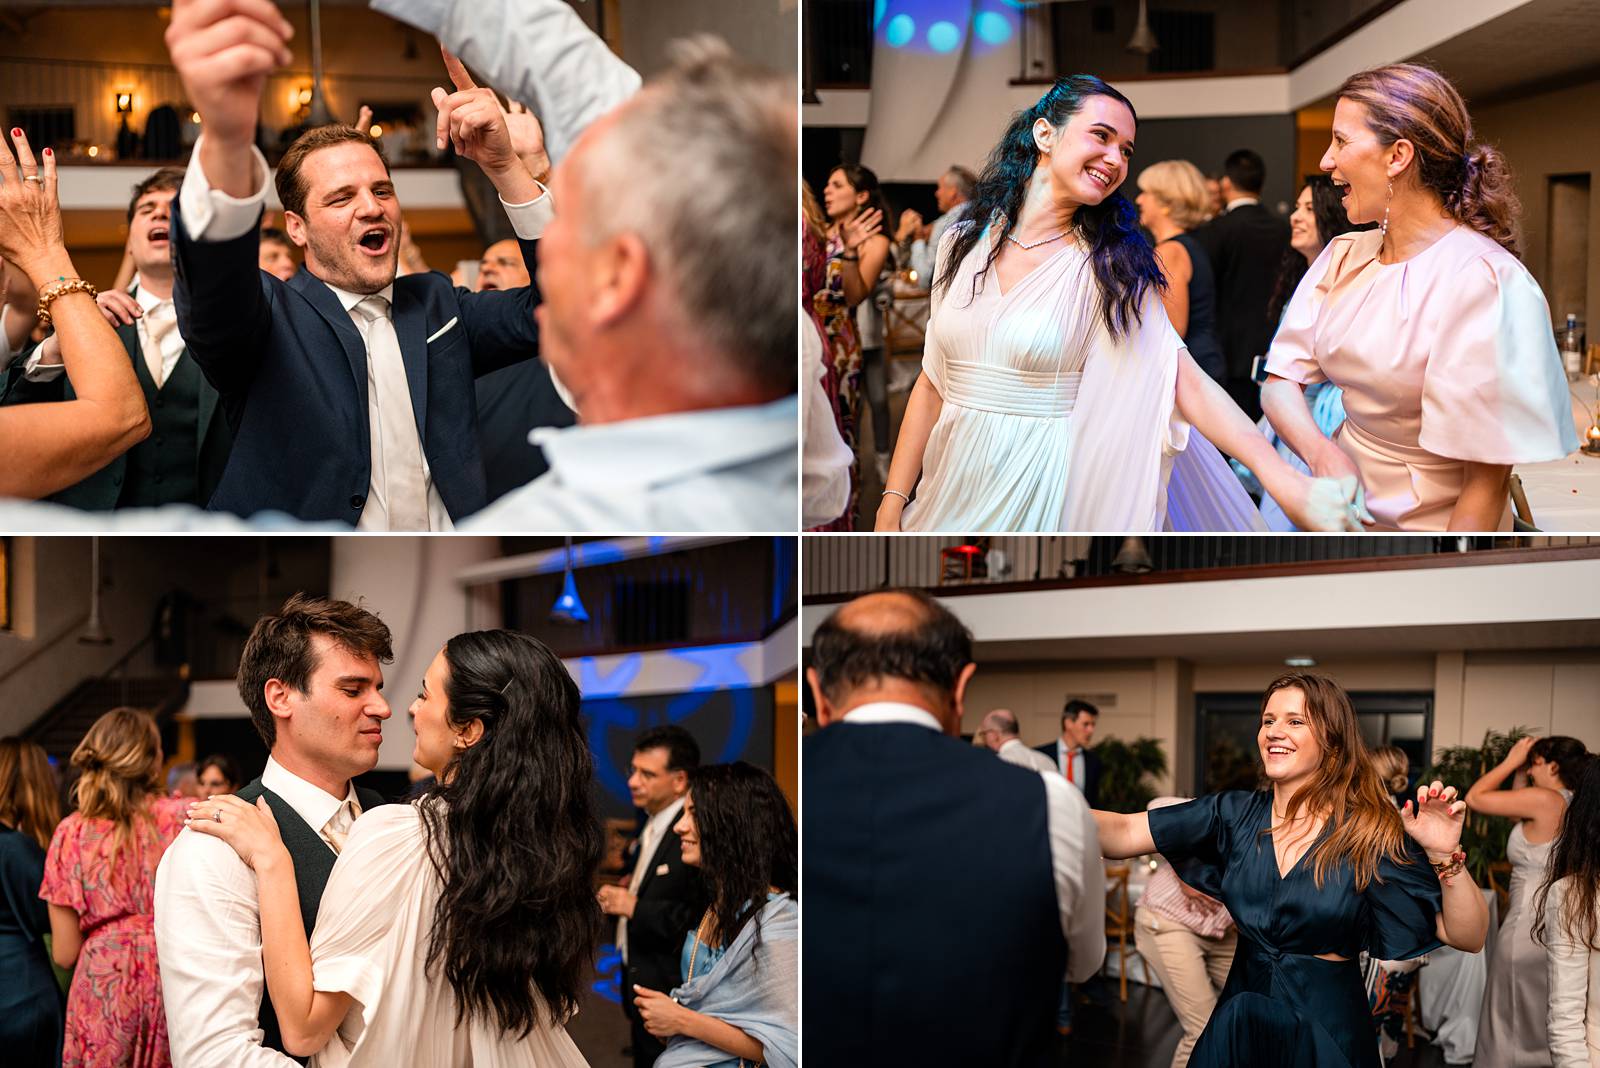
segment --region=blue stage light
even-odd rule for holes
[[[902,47],[911,41],[915,35],[916,29],[915,21],[909,15],[899,14],[890,20],[887,27],[885,37],[887,44],[891,47],[897,48]]]
[[[1011,38],[1013,31],[1010,21],[1002,14],[992,11],[979,12],[974,21],[974,28],[977,35],[981,40],[991,45],[1001,45]]]
[[[955,50],[960,46],[962,38],[961,30],[953,23],[946,21],[940,21],[935,23],[928,29],[926,37],[929,46],[935,51],[941,53],[947,53]]]

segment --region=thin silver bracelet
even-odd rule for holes
[[[884,489],[880,495],[880,499],[884,496],[891,495],[891,494],[899,497],[909,505],[910,499],[908,495],[899,491],[890,489]]]

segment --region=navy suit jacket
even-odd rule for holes
[[[232,453],[209,507],[245,516],[267,509],[284,511],[302,520],[356,523],[366,502],[371,466],[366,349],[360,332],[330,287],[303,269],[286,283],[258,268],[259,234],[255,228],[238,238],[216,242],[193,241],[176,211],[173,218],[176,316],[190,353],[217,391],[234,438]],[[487,505],[486,482],[478,439],[473,379],[537,355],[539,338],[532,311],[540,301],[536,286],[482,294],[456,288],[439,272],[395,278],[392,312],[420,438],[436,489],[454,522]],[[536,242],[522,241],[524,259],[535,263]]]

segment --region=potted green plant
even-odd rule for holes
[[[1127,813],[1143,811],[1156,794],[1154,787],[1146,780],[1167,774],[1167,761],[1161,742],[1148,737],[1139,737],[1130,743],[1114,738],[1105,740],[1093,750],[1101,759],[1102,769],[1099,788],[1100,803],[1106,810]]]

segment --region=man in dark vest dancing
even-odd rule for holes
[[[807,1062],[827,1065],[1040,1066],[1060,1063],[1053,1022],[1062,975],[1079,982],[1098,971],[1104,956],[1104,876],[1095,826],[1084,798],[1058,775],[1017,767],[960,741],[965,689],[974,672],[971,634],[947,609],[920,591],[874,593],[844,605],[815,631],[807,676],[822,729],[804,742],[802,852],[808,912],[804,931],[802,1000]]]
[[[384,799],[352,785],[351,778],[371,770],[377,762],[383,722],[392,714],[382,694],[382,664],[393,660],[389,628],[375,615],[347,602],[296,594],[275,614],[258,619],[244,648],[238,671],[238,689],[271,756],[261,776],[236,794],[245,801],[266,797],[293,861],[305,930],[313,932],[323,888],[355,818]],[[286,1055],[264,982],[255,876],[225,841],[186,831],[181,833],[159,863],[155,892],[155,930],[172,1057],[175,1068],[286,1068],[298,1062]]]

